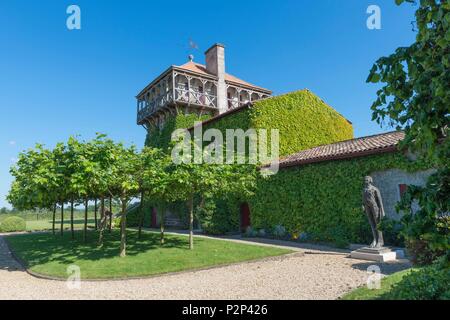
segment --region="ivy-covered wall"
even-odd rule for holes
[[[253,228],[270,229],[277,225],[283,225],[289,233],[305,233],[315,240],[343,243],[348,242],[366,243],[370,237],[370,229],[362,208],[363,177],[373,172],[392,168],[396,168],[408,171],[416,171],[423,168],[420,163],[410,161],[400,152],[395,152],[342,160],[308,164],[301,166],[281,169],[278,173],[266,179],[259,178],[256,195],[249,201]]]
[[[279,129],[280,145],[279,156],[285,156],[306,149],[321,145],[349,139],[353,138],[353,127],[343,116],[325,103],[318,97],[310,91],[306,89],[254,102],[254,105],[250,108],[242,110],[206,124],[203,129],[214,128],[221,130],[225,136],[225,129],[241,129],[246,130],[250,128],[257,129]]]
[[[282,169],[276,174],[267,179],[259,178],[255,195],[249,201],[253,228],[271,230],[278,225],[284,226],[289,233],[306,233],[311,239],[338,243],[349,242],[368,242],[370,235],[369,227],[362,209],[361,193],[363,186],[363,177],[371,172],[394,168],[410,171],[419,170],[419,165],[408,160],[401,153],[397,152],[344,160],[323,162]],[[205,124],[204,129],[213,128],[221,130],[225,136],[225,129],[280,129],[280,157],[313,147],[353,138],[353,129],[351,124],[341,115],[308,90],[302,90],[255,102],[254,105]],[[222,233],[239,230],[239,208],[240,200],[234,203],[217,200],[208,203],[197,215],[207,231],[214,233]],[[168,145],[172,131],[178,128],[187,128],[192,126],[195,121],[204,120],[209,116],[200,117],[193,114],[178,116],[168,119],[163,129],[152,128],[147,136],[146,145],[164,147]]]
[[[154,126],[150,128],[147,134],[146,138],[145,145],[155,147],[164,148],[168,147],[171,137],[172,132],[177,129],[184,128],[188,128],[194,125],[195,121],[204,121],[210,118],[212,116],[205,114],[201,116],[194,114],[180,114],[167,118],[162,129]]]
[[[211,128],[219,129],[225,136],[225,129],[279,129],[280,145],[279,155],[284,156],[313,147],[353,138],[353,127],[345,118],[310,91],[306,89],[254,102],[251,108],[244,109],[208,123],[204,125],[204,130]],[[284,182],[289,183],[289,178],[285,172],[279,172],[272,181],[260,181],[254,199],[250,200],[251,219],[254,226],[258,228],[272,229],[276,224],[282,224],[291,231],[295,231],[291,225],[311,213],[304,214],[300,212],[303,208],[298,205],[296,192],[291,190],[289,195],[283,194]],[[229,227],[229,231],[239,231],[239,203],[233,203],[216,203],[214,214],[210,211],[208,217],[208,224],[211,230],[219,229],[223,231],[221,227],[225,225]],[[280,212],[286,215],[286,219],[279,218]],[[323,227],[317,225],[317,229],[323,234]],[[296,184],[301,185],[302,181],[298,180]],[[227,210],[228,214],[224,215],[223,210]],[[293,217],[292,222],[288,217]],[[273,190],[278,193],[272,194]],[[281,201],[277,203],[277,198]]]
[[[254,102],[252,107],[228,115],[205,125],[203,129],[214,128],[221,130],[225,136],[225,129],[268,129],[278,129],[280,138],[280,157],[316,146],[353,138],[353,127],[345,118],[310,91],[306,89]],[[192,127],[195,121],[203,121],[210,118],[210,115],[199,116],[195,114],[178,114],[167,119],[162,129],[155,127],[150,128],[146,138],[146,146],[167,147],[172,133],[175,129]]]

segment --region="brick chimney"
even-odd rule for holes
[[[219,113],[224,113],[227,109],[227,90],[225,82],[225,48],[223,44],[216,43],[205,52],[206,67],[208,71],[218,77],[217,96],[217,102]]]

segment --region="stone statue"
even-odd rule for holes
[[[384,244],[383,236],[382,232],[378,229],[377,225],[385,215],[381,195],[379,189],[374,186],[372,177],[367,176],[364,178],[363,201],[363,208],[370,224],[372,232],[374,239],[370,246],[372,248],[382,248]]]

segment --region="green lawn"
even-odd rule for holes
[[[26,231],[33,231],[52,230],[52,213],[38,214],[28,214],[18,213],[16,214],[0,214],[0,223],[7,218],[12,216],[16,216],[21,218],[26,221]],[[76,229],[80,229],[84,228],[84,212],[75,211],[74,216],[74,226]],[[64,215],[64,229],[70,229],[70,214],[67,209]],[[88,227],[92,228],[95,226],[94,213],[93,211],[89,211],[88,216]],[[58,211],[56,215],[56,221],[55,228],[59,231],[60,225],[60,212]],[[98,217],[100,215],[98,212]]]
[[[195,238],[193,251],[188,249],[188,237],[181,235],[167,235],[165,244],[162,248],[159,244],[159,234],[151,232],[143,232],[142,241],[137,241],[137,231],[128,231],[127,257],[119,258],[119,233],[116,229],[111,234],[105,233],[105,245],[101,248],[97,248],[97,232],[93,231],[88,233],[88,240],[85,245],[82,240],[82,232],[77,232],[75,241],[70,240],[70,233],[65,233],[64,237],[54,236],[50,233],[38,234],[11,235],[6,238],[13,250],[28,266],[30,270],[40,274],[65,278],[67,275],[66,271],[68,266],[74,264],[80,266],[82,279],[113,278],[152,275],[212,266],[286,254],[293,251],[278,248],[243,244],[220,240],[201,238]]]
[[[31,231],[52,230],[52,220],[43,219],[41,220],[32,220],[26,221],[26,231]],[[74,229],[84,229],[84,217],[79,216],[74,218]],[[70,229],[70,218],[64,218],[64,229]],[[95,222],[94,218],[88,218],[88,227],[92,228],[95,227]],[[58,232],[60,229],[60,220],[56,220],[55,228]]]
[[[408,269],[398,272],[394,273],[391,275],[384,277],[381,281],[381,285],[380,289],[369,289],[365,286],[359,288],[347,294],[342,297],[343,300],[374,300],[383,299],[383,295],[389,292],[394,284],[400,282],[403,277],[414,269]]]

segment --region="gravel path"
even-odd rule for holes
[[[366,283],[367,275],[367,267],[373,263],[348,258],[346,253],[322,247],[305,247],[297,246],[295,254],[211,269],[159,276],[147,279],[93,282],[86,281],[81,283],[81,289],[68,289],[66,282],[39,279],[27,274],[11,256],[2,237],[0,235],[0,299],[191,299],[335,299],[353,289]],[[383,274],[389,274],[410,267],[406,260],[398,262],[378,264]]]

